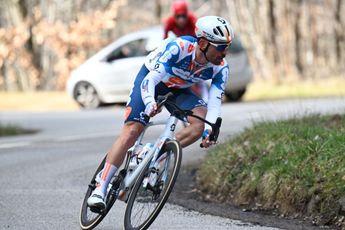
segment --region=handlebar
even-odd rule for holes
[[[195,118],[211,126],[212,130],[211,134],[209,136],[209,140],[215,142],[217,141],[219,134],[222,121],[222,117],[218,117],[215,123],[212,123],[201,117],[193,114],[193,111],[189,110],[184,110],[180,108],[173,102],[168,100],[169,98],[173,96],[173,93],[169,92],[169,93],[163,96],[158,96],[157,99],[157,110],[162,109],[160,108],[166,104],[168,104],[173,107],[174,107],[175,111],[174,110],[175,115],[186,117],[190,116]],[[204,147],[202,143],[200,143],[200,147],[202,148]]]
[[[163,96],[158,96],[157,99],[157,110],[161,109],[164,104],[166,103],[169,98],[173,96],[173,93],[170,92],[165,95]]]

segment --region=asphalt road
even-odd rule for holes
[[[41,130],[37,134],[12,137],[0,138],[0,229],[79,229],[78,221],[79,209],[88,182],[96,167],[113,141],[119,133],[122,125],[123,107],[110,107],[96,111],[33,113],[22,113],[0,112],[0,122],[16,124],[29,128]],[[345,98],[325,98],[321,99],[292,100],[269,102],[227,104],[223,105],[223,124],[221,136],[223,140],[249,126],[255,121],[283,119],[294,116],[300,116],[313,113],[345,113]],[[191,211],[175,205],[167,204],[153,225],[151,229],[274,229],[267,227],[255,226],[250,224]],[[101,224],[98,229],[122,229],[124,204],[118,201],[112,210]],[[198,143],[184,150],[183,164],[186,165],[200,161],[206,152],[200,149]],[[151,140],[159,134],[160,128],[153,128],[148,136]],[[167,113],[162,113],[160,117],[167,116]]]

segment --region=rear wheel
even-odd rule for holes
[[[74,92],[74,98],[81,107],[88,109],[92,109],[96,108],[100,106],[101,102],[99,98],[98,94],[95,88],[90,83],[83,81],[84,82],[79,82],[76,86]]]
[[[246,92],[246,88],[241,89],[236,91],[225,91],[225,95],[228,100],[233,102],[240,101],[245,93]]]
[[[124,228],[127,230],[138,230],[147,229],[153,222],[160,212],[167,200],[172,190],[178,175],[179,170],[182,158],[182,152],[180,144],[176,141],[167,141],[163,148],[166,153],[166,157],[161,172],[158,170],[158,177],[157,181],[153,187],[149,185],[146,187],[143,186],[144,179],[150,174],[148,167],[141,172],[133,188],[129,197],[126,209],[124,221]],[[163,178],[165,174],[167,178]]]

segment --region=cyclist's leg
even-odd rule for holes
[[[105,207],[104,199],[107,189],[109,183],[111,179],[121,165],[125,157],[127,151],[135,142],[143,130],[148,120],[143,116],[145,107],[142,101],[141,97],[140,86],[142,81],[148,72],[147,68],[143,65],[137,76],[128,101],[125,114],[125,123],[121,133],[112,146],[108,152],[106,162],[104,167],[102,171],[101,179],[97,185],[96,189],[93,192],[88,200],[89,206],[95,206],[101,208],[101,209]]]
[[[125,115],[125,123],[119,136],[114,143],[109,151],[106,161],[118,167],[121,165],[125,157],[127,150],[132,146],[133,146],[136,140],[142,132],[148,121],[148,120],[144,115],[145,106],[142,100],[141,95],[141,91],[140,86],[144,78],[149,71],[143,64],[143,66],[137,76],[132,89],[126,106]]]
[[[185,90],[177,96],[176,103],[183,109],[187,109],[192,110],[195,115],[205,118],[207,112],[206,103],[198,96],[188,90]],[[197,119],[192,117],[188,117],[188,121],[190,125],[180,131],[176,135],[177,139],[183,147],[185,147],[193,143],[198,140],[201,136],[203,132],[204,128],[204,123]]]

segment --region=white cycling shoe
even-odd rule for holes
[[[91,208],[95,208],[101,210],[105,209],[106,203],[105,205],[104,196],[105,196],[100,190],[96,188],[92,193],[90,197],[88,198],[87,202],[89,207]]]

